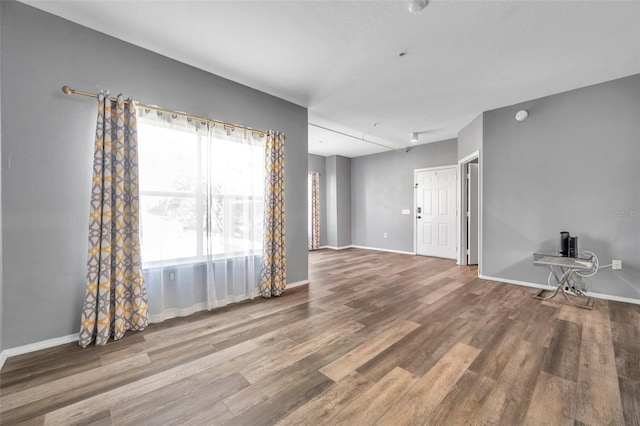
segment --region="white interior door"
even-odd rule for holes
[[[416,171],[415,175],[416,201],[416,253],[420,255],[448,258],[456,258],[456,167],[432,170]]]
[[[478,172],[479,168],[477,163],[469,163],[467,166],[467,221],[467,265],[478,265],[478,207],[479,179]]]

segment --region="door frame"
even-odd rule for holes
[[[477,151],[457,161],[458,162],[458,212],[467,212],[467,192],[466,165],[476,160],[478,163],[478,178],[479,182],[478,203],[478,275],[481,275],[482,259],[482,233],[483,195],[483,168],[481,151]],[[457,265],[467,265],[466,246],[467,240],[466,215],[458,214],[458,254]]]
[[[459,181],[459,165],[448,165],[425,168],[414,169],[413,176],[414,191],[413,202],[413,216],[412,220],[413,226],[413,254],[417,256],[417,227],[416,229],[417,221],[417,193],[416,189],[417,179],[417,172],[432,171],[447,169],[456,169],[456,180]],[[456,206],[456,222],[459,222],[459,201],[460,197],[459,192],[459,185],[456,181],[456,197],[457,201]],[[456,253],[458,257],[460,251],[458,242],[459,240],[459,235],[456,235]],[[456,233],[459,234],[459,229],[456,229]]]

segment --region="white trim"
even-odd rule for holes
[[[333,250],[342,250],[352,248],[352,246],[350,245],[346,246],[342,246],[338,247],[330,246],[325,246],[325,248]]]
[[[79,340],[79,333],[46,340],[4,350],[0,352],[0,371],[4,364],[9,357],[20,355],[65,344],[75,342]],[[152,314],[149,317],[149,323],[157,323],[170,318],[188,316],[189,312],[193,313],[206,310],[205,304],[198,304],[191,307],[183,309],[172,309],[167,311],[163,314],[156,314],[153,318],[165,318],[159,321],[152,321]],[[310,280],[301,280],[287,285],[286,288],[293,288],[305,285],[310,284]]]
[[[479,191],[478,196],[479,200],[478,213],[478,274],[482,274],[483,263],[482,258],[483,260],[483,216],[484,212],[483,207],[483,198],[484,200],[483,191],[483,175],[484,163],[482,157],[482,153],[481,149],[478,153],[478,165]]]
[[[622,302],[640,305],[640,299],[636,299],[619,296],[592,292],[587,292],[587,295],[591,297],[613,301]]]
[[[350,247],[353,248],[369,250],[381,251],[386,252],[396,253],[401,254],[414,255],[417,253],[413,252],[402,251],[389,249],[371,247],[355,245],[351,245]]]
[[[517,285],[536,288],[543,289],[551,289],[555,288],[548,285],[532,283],[523,281],[508,279],[489,276],[478,274],[478,278],[488,280],[499,282]]]
[[[285,290],[289,288],[293,288],[310,284],[311,282],[308,280],[303,280],[288,284],[287,283]]]
[[[507,279],[483,275],[479,274],[479,278],[487,280],[523,286],[542,289],[552,290],[556,287],[548,286],[550,285],[539,284],[516,280]],[[640,305],[640,299],[636,299],[625,297],[592,292],[587,291],[587,296],[595,298]]]
[[[7,358],[37,351],[69,343],[75,342],[79,340],[79,333],[76,333],[60,337],[49,339],[42,341],[3,350],[0,356],[0,369],[4,362]]]
[[[479,182],[478,205],[478,272],[480,273],[482,250],[482,166],[480,156],[480,151],[476,151],[459,160],[458,161],[458,212],[460,213],[458,217],[458,245],[459,249],[457,255],[457,264],[462,266],[467,265],[466,249],[464,252],[462,246],[466,247],[467,232],[466,229],[466,213],[464,216],[461,212],[466,212],[468,208],[466,197],[467,190],[466,168],[463,166],[472,161],[477,159],[479,168],[478,176]]]
[[[326,245],[318,247],[318,249],[325,249],[329,248],[329,246]]]
[[[8,356],[6,353],[6,351],[1,351],[0,354],[0,370],[1,370],[8,357]]]
[[[463,158],[458,160],[458,164],[460,164],[470,162],[475,159],[479,157],[480,150],[479,152],[479,150],[470,154]]]

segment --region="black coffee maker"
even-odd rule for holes
[[[560,234],[560,249],[559,251],[561,256],[574,258],[578,256],[578,236],[571,237],[569,232],[563,230]]]

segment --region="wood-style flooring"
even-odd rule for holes
[[[257,299],[149,326],[145,332],[129,332],[122,340],[86,349],[70,344],[8,359],[0,374],[0,424],[22,424],[165,425],[406,425],[640,425],[640,306],[596,299],[592,312],[563,304],[532,300],[534,289],[478,279],[476,267],[461,267],[449,260],[354,249],[339,251],[322,250],[310,253],[310,285],[289,289],[281,298]]]

